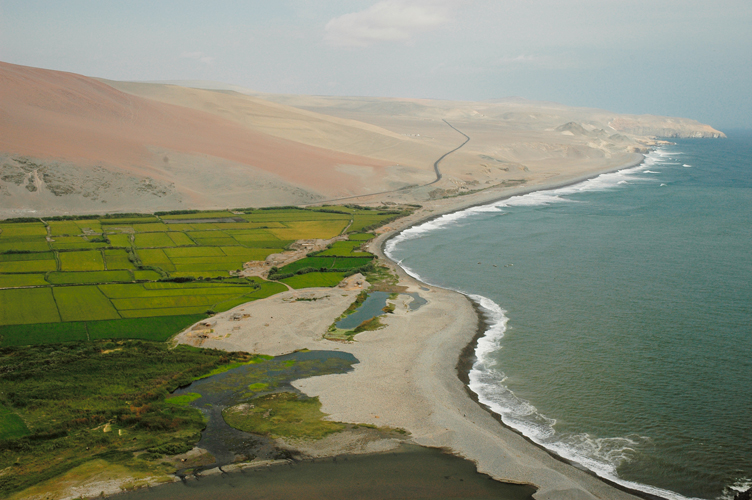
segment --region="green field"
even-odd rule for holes
[[[47,274],[46,279],[50,284],[58,285],[77,284],[85,284],[113,282],[133,281],[134,279],[130,272],[122,270],[115,270],[111,271],[72,272],[52,272]]]
[[[345,277],[346,273],[332,272],[314,272],[306,274],[297,275],[280,280],[295,289],[315,287],[334,287]]]
[[[369,257],[371,254],[357,250],[364,243],[361,241],[337,241],[329,249],[315,254],[318,256],[333,256],[356,257]]]
[[[30,434],[30,432],[23,420],[16,413],[4,406],[0,405],[0,440],[17,439]]]
[[[60,252],[59,257],[62,271],[100,271],[104,270],[104,262],[101,251],[96,250],[92,251]]]
[[[110,246],[115,247],[128,248],[132,246],[131,243],[130,235],[126,234],[108,234],[108,238],[110,241]]]
[[[120,316],[113,306],[112,302],[95,286],[69,286],[65,287],[54,287],[53,290],[54,297],[63,322],[90,320],[95,320],[118,319]]]
[[[22,345],[108,338],[136,338],[163,341],[182,328],[186,320],[197,321],[209,311],[220,312],[249,301],[267,297],[286,290],[282,283],[254,278],[243,279],[231,277],[249,261],[262,261],[270,254],[283,252],[291,242],[301,239],[325,239],[340,235],[350,224],[351,241],[338,242],[318,255],[289,264],[271,278],[310,269],[314,272],[286,277],[283,282],[295,288],[336,286],[346,273],[368,265],[374,256],[356,249],[374,235],[357,233],[357,229],[394,217],[395,212],[370,210],[354,206],[335,206],[315,209],[292,208],[242,209],[235,213],[222,211],[93,217],[64,216],[37,222],[0,222],[0,345]],[[150,332],[144,325],[163,325]]]
[[[48,284],[45,280],[45,274],[0,274],[0,288],[20,287],[31,286],[43,286]]]
[[[60,321],[60,316],[52,292],[52,288],[33,288],[29,289],[8,289],[0,290],[0,325],[26,324],[56,322]]]
[[[8,261],[0,261],[0,273],[4,274],[9,273],[28,273],[54,271],[57,267],[57,262],[53,259],[48,260],[30,260]],[[21,255],[38,255],[36,254],[18,254]]]
[[[165,233],[139,233],[135,235],[135,246],[140,247],[171,247],[176,245],[170,237]]]
[[[374,234],[368,233],[353,233],[348,236],[350,241],[367,241],[374,238],[375,236]]]
[[[126,250],[116,249],[108,249],[104,250],[106,265],[108,270],[126,270],[135,269],[135,265],[130,261],[128,253]]]

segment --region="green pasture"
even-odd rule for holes
[[[0,440],[16,439],[30,434],[30,432],[26,425],[20,416],[7,407],[0,405]]]
[[[24,289],[8,289],[0,290],[0,325],[25,324],[57,322],[61,320],[52,292],[52,288],[26,288]]]
[[[55,259],[54,252],[36,252],[34,253],[20,253],[0,254],[0,262],[19,261],[51,260]]]
[[[84,234],[80,226],[73,221],[52,221],[48,223],[50,229],[50,233],[52,237],[69,235],[70,236]]]
[[[105,321],[86,322],[90,340],[107,339],[140,339],[154,341],[165,341],[182,330],[206,317],[202,310],[199,314],[186,314],[164,315],[160,317],[146,317]]]
[[[171,247],[175,245],[172,239],[165,233],[137,233],[135,236],[135,247]]]
[[[50,244],[51,247],[55,250],[81,250],[96,249],[111,246],[99,235],[95,235],[91,236],[64,236],[54,237]]]
[[[372,239],[376,236],[375,235],[370,233],[352,233],[348,235],[348,237],[350,241],[367,241]]]
[[[134,280],[133,276],[129,271],[123,270],[109,270],[106,271],[70,272],[52,272],[47,274],[46,279],[50,284],[57,285],[66,285],[85,284],[114,282],[129,282]]]
[[[113,306],[113,303],[99,290],[98,286],[62,286],[53,288],[54,298],[61,316],[63,322],[75,321],[117,319],[121,317]]]
[[[178,246],[195,245],[195,242],[188,237],[185,233],[181,232],[171,232],[167,234],[172,241],[174,245]]]
[[[104,270],[104,260],[100,251],[96,250],[94,251],[82,251],[60,252],[59,255],[61,271],[100,271]]]
[[[0,274],[0,288],[24,287],[29,286],[45,286],[49,284],[45,280],[45,274]]]
[[[144,266],[149,266],[158,267],[166,271],[176,271],[175,266],[162,249],[139,249],[137,253]]]
[[[82,322],[73,322],[65,323],[55,322],[53,323],[21,324],[0,326],[0,346],[5,347],[83,341],[88,340],[86,324]]]
[[[334,287],[345,277],[346,273],[334,272],[312,272],[307,274],[297,275],[281,280],[284,283],[295,289],[315,287]]]
[[[150,270],[135,270],[133,272],[135,279],[139,281],[144,280],[151,280],[149,281],[157,280],[161,278],[160,274],[154,271]]]
[[[12,237],[35,236],[47,236],[47,228],[42,222],[34,222],[32,223],[0,223],[0,239],[3,239]]]
[[[333,256],[356,257],[371,257],[370,253],[359,251],[358,248],[362,245],[363,241],[336,241],[329,249],[315,254],[318,256]]]
[[[323,220],[291,221],[284,223],[288,227],[282,228],[274,228],[266,229],[270,233],[282,240],[315,239],[313,238],[328,239],[338,235],[345,229],[349,222],[349,217],[343,215],[344,219]]]
[[[44,236],[36,236],[4,237],[0,233],[0,254],[7,252],[16,252],[20,251],[27,252],[46,252],[50,250],[50,245]]]
[[[128,248],[132,246],[130,236],[129,234],[108,234],[107,237],[110,242],[109,246],[114,247]]]
[[[76,220],[75,223],[84,233],[97,233],[101,234],[103,231],[102,226],[99,220],[95,219],[88,219],[84,220]]]
[[[344,270],[353,269],[359,268],[367,265],[371,263],[372,259],[371,257],[340,257],[336,259],[332,269],[340,269]]]
[[[185,258],[192,257],[190,258],[213,257],[222,257],[227,256],[220,247],[209,247],[191,247],[169,248],[164,250],[164,252],[168,258]]]
[[[295,273],[297,271],[305,268],[322,269],[329,269],[333,267],[335,259],[334,257],[307,257],[291,263],[279,269],[279,274]]]
[[[126,270],[135,269],[135,265],[130,261],[128,253],[126,250],[116,249],[106,249],[104,252],[107,270]]]
[[[57,270],[57,264],[53,257],[53,259],[41,260],[27,260],[5,261],[0,260],[0,273],[35,273],[53,271]],[[18,255],[36,255],[34,254],[15,254]]]

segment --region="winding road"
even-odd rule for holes
[[[449,155],[460,149],[470,141],[470,137],[452,125],[444,119],[441,120],[451,128],[465,137],[465,141],[460,145],[444,154],[434,162],[434,168],[436,176],[435,180],[429,183],[423,185],[415,186],[417,188],[433,185],[442,179],[442,175],[439,166],[440,162]],[[370,196],[386,194],[396,192],[405,189],[404,187],[399,189],[365,194],[333,199],[321,200],[311,203],[299,205],[302,206],[312,206],[330,202],[347,200]]]

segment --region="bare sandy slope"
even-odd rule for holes
[[[645,135],[688,136],[715,136],[723,134],[692,120],[661,117],[619,115],[603,111],[515,99],[475,102],[349,97],[326,97],[255,94],[241,89],[207,90],[170,85],[104,81],[73,74],[0,63],[0,217],[76,212],[108,212],[322,203],[344,199],[360,202],[423,202],[481,190],[559,181],[627,163],[656,142]],[[440,162],[441,180],[437,180],[433,162],[463,143],[467,135],[469,142]]]
[[[82,201],[82,208],[89,208],[92,192],[97,198],[101,210],[129,208],[226,206],[231,203],[243,205],[264,204],[276,200],[258,199],[248,193],[272,191],[278,202],[305,202],[326,197],[359,194],[394,188],[405,184],[389,184],[388,161],[340,152],[263,133],[213,113],[164,103],[124,93],[96,80],[78,75],[0,63],[0,151],[2,163],[0,194],[3,206],[51,211],[58,208],[59,197]],[[117,191],[135,194],[131,202],[115,200]],[[207,184],[203,178],[209,175],[225,182]],[[141,193],[138,188],[141,184],[159,187]],[[87,191],[77,187],[86,183],[92,184]],[[53,198],[49,201],[43,192],[48,192]]]

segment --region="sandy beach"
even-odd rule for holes
[[[473,400],[456,370],[461,353],[475,340],[479,325],[479,317],[471,301],[462,294],[421,283],[407,275],[384,256],[382,248],[386,240],[406,228],[441,214],[533,190],[529,187],[433,202],[409,217],[395,222],[370,243],[370,250],[395,270],[408,293],[416,292],[428,302],[415,310],[409,310],[410,295],[400,294],[394,312],[383,319],[384,328],[359,334],[353,343],[334,342],[321,338],[327,327],[356,297],[359,289],[310,289],[290,291],[262,300],[246,304],[211,318],[210,334],[199,340],[191,330],[178,336],[178,341],[209,347],[278,355],[300,349],[337,350],[352,353],[360,362],[351,373],[310,378],[294,382],[295,387],[310,396],[319,396],[323,411],[336,421],[400,428],[408,430],[412,441],[420,445],[441,448],[473,461],[480,471],[502,481],[531,484],[539,488],[534,498],[553,499],[636,498],[571,465],[564,463],[503,425],[486,409]],[[340,443],[339,447],[329,447],[329,452],[364,452],[390,448],[388,443],[359,448]],[[572,178],[555,184],[568,184],[582,179]],[[555,187],[541,184],[538,189]]]

